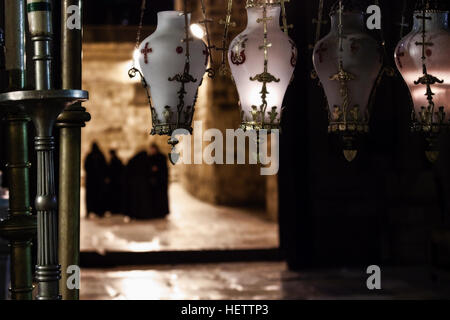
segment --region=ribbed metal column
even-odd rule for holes
[[[38,257],[36,271],[36,280],[39,282],[37,298],[41,300],[53,300],[62,298],[59,294],[60,265],[58,263],[58,250],[57,252],[58,237],[57,202],[55,192],[55,186],[53,154],[55,145],[53,136],[39,136],[35,138],[35,146],[37,153],[37,177],[38,181],[37,192],[37,196],[35,205],[38,213]]]
[[[65,109],[63,113],[58,117],[57,125],[60,129],[60,152],[59,187],[59,255],[62,268],[61,291],[64,300],[79,300],[79,289],[68,289],[67,280],[69,275],[66,271],[69,266],[74,265],[79,266],[80,237],[80,182],[81,160],[81,128],[85,126],[85,122],[90,121],[90,116],[81,105],[79,102]],[[61,48],[62,68],[62,89],[81,89],[82,51],[82,29],[72,28],[67,28],[67,20],[73,15],[78,13],[69,10],[73,5],[80,9],[80,20],[82,16],[82,0],[62,0]]]
[[[8,218],[0,224],[0,234],[10,241],[11,263],[11,299],[16,300],[32,300],[32,272],[31,241],[36,232],[36,218],[31,215],[29,187],[29,170],[30,166],[28,152],[28,116],[16,108],[9,108],[7,116],[8,148],[8,156],[7,171],[10,185],[9,214]],[[5,0],[6,57],[6,68],[8,76],[8,91],[25,89],[25,0]]]
[[[54,140],[52,136],[53,122],[52,115],[45,108],[36,108],[32,111],[32,116],[36,129],[35,148],[37,152],[37,197],[35,202],[38,218],[38,257],[36,269],[36,279],[39,283],[37,299],[44,300],[51,300],[60,299],[59,290],[60,268],[58,261],[58,221],[53,158],[54,146]],[[27,0],[27,8],[30,34],[34,47],[35,82],[36,90],[48,90],[52,89],[51,76],[51,46],[53,34],[51,14],[52,6],[51,0]]]

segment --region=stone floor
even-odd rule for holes
[[[215,206],[201,201],[193,197],[184,190],[179,183],[171,183],[169,190],[169,194],[171,214],[165,219],[146,221],[135,221],[120,215],[115,215],[103,218],[81,218],[81,251],[94,251],[101,254],[107,251],[121,251],[136,252],[190,250],[230,249],[241,249],[274,248],[278,247],[278,233],[277,224],[264,219],[265,212],[249,209]]]
[[[299,273],[287,271],[284,263],[278,262],[260,263],[236,263],[214,264],[168,266],[114,269],[82,269],[81,294],[81,299],[153,300],[162,299],[192,300],[225,299],[247,300],[274,299],[421,299],[450,298],[450,292],[444,290],[444,286],[438,287],[430,282],[429,271],[423,268],[397,269],[382,269],[381,285],[383,289],[376,291],[369,291],[366,286],[367,275],[364,270],[327,270],[303,272]]]

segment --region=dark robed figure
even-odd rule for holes
[[[123,207],[123,197],[122,192],[124,177],[124,166],[122,162],[118,157],[115,150],[110,150],[110,160],[108,166],[108,204],[107,209],[112,213],[122,213]]]
[[[106,184],[108,169],[107,163],[103,154],[96,143],[93,143],[91,152],[87,156],[85,161],[86,179],[86,199],[87,213],[94,213],[99,216],[103,216],[106,210],[107,197],[107,186]]]
[[[163,218],[169,213],[168,196],[168,170],[166,157],[161,153],[156,145],[152,144],[147,152],[143,152],[139,153],[130,160],[126,168],[126,182],[124,183],[126,199],[125,213],[132,218],[141,219]]]

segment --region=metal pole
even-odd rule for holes
[[[85,126],[85,122],[90,121],[90,116],[81,105],[81,102],[66,108],[57,120],[57,125],[60,129],[60,158],[59,181],[59,256],[63,272],[60,283],[62,297],[66,300],[79,300],[79,289],[69,289],[67,285],[68,275],[66,271],[70,265],[79,266],[80,237],[80,182],[81,160],[81,128]],[[62,89],[81,89],[82,75],[82,29],[72,28],[67,27],[67,20],[75,14],[79,14],[80,20],[82,16],[82,0],[63,0],[61,10],[62,18],[61,33]],[[68,8],[80,11],[73,11]]]
[[[9,114],[7,118],[8,124],[8,162],[7,167],[10,180],[10,195],[9,218],[5,221],[7,226],[6,230],[9,234],[11,257],[11,298],[15,300],[31,300],[33,287],[32,284],[32,259],[31,242],[36,232],[36,217],[31,215],[29,188],[29,172],[30,164],[28,161],[28,147],[27,126],[28,118],[21,113],[16,115]]]
[[[29,187],[29,170],[30,166],[28,154],[28,130],[27,125],[30,119],[23,113],[14,108],[8,112],[7,119],[8,143],[8,161],[7,166],[10,184],[9,217],[1,223],[0,228],[2,235],[10,241],[11,261],[11,298],[15,300],[32,300],[32,266],[31,241],[36,231],[36,218],[31,215]],[[6,55],[6,68],[8,75],[8,91],[25,89],[25,0],[5,0]]]
[[[60,299],[59,290],[60,268],[58,261],[58,231],[57,204],[55,186],[53,153],[55,146],[54,138],[52,132],[54,121],[52,111],[49,106],[45,108],[36,107],[29,109],[37,131],[35,139],[35,148],[37,152],[37,173],[38,177],[37,196],[35,203],[38,216],[38,259],[36,269],[36,279],[39,283],[37,299],[44,300],[51,300]],[[51,45],[53,34],[51,13],[52,5],[52,0],[27,0],[27,8],[30,34],[34,46],[35,82],[36,90],[51,90]]]
[[[25,0],[5,0],[5,14],[6,44],[7,49],[5,54],[6,58],[6,69],[8,73],[9,83],[9,90],[19,90],[25,88],[26,81],[25,66]]]
[[[51,17],[52,4],[52,0],[27,0],[27,8],[30,34],[34,49],[34,54],[33,59],[35,67],[35,90],[48,90],[52,89],[52,75],[51,64],[52,58],[51,51],[51,47],[53,39],[52,16]]]

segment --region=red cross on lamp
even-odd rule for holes
[[[140,51],[144,56],[144,63],[147,64],[148,64],[148,54],[153,52],[153,49],[148,47],[149,45],[148,41],[145,45],[145,47]]]

